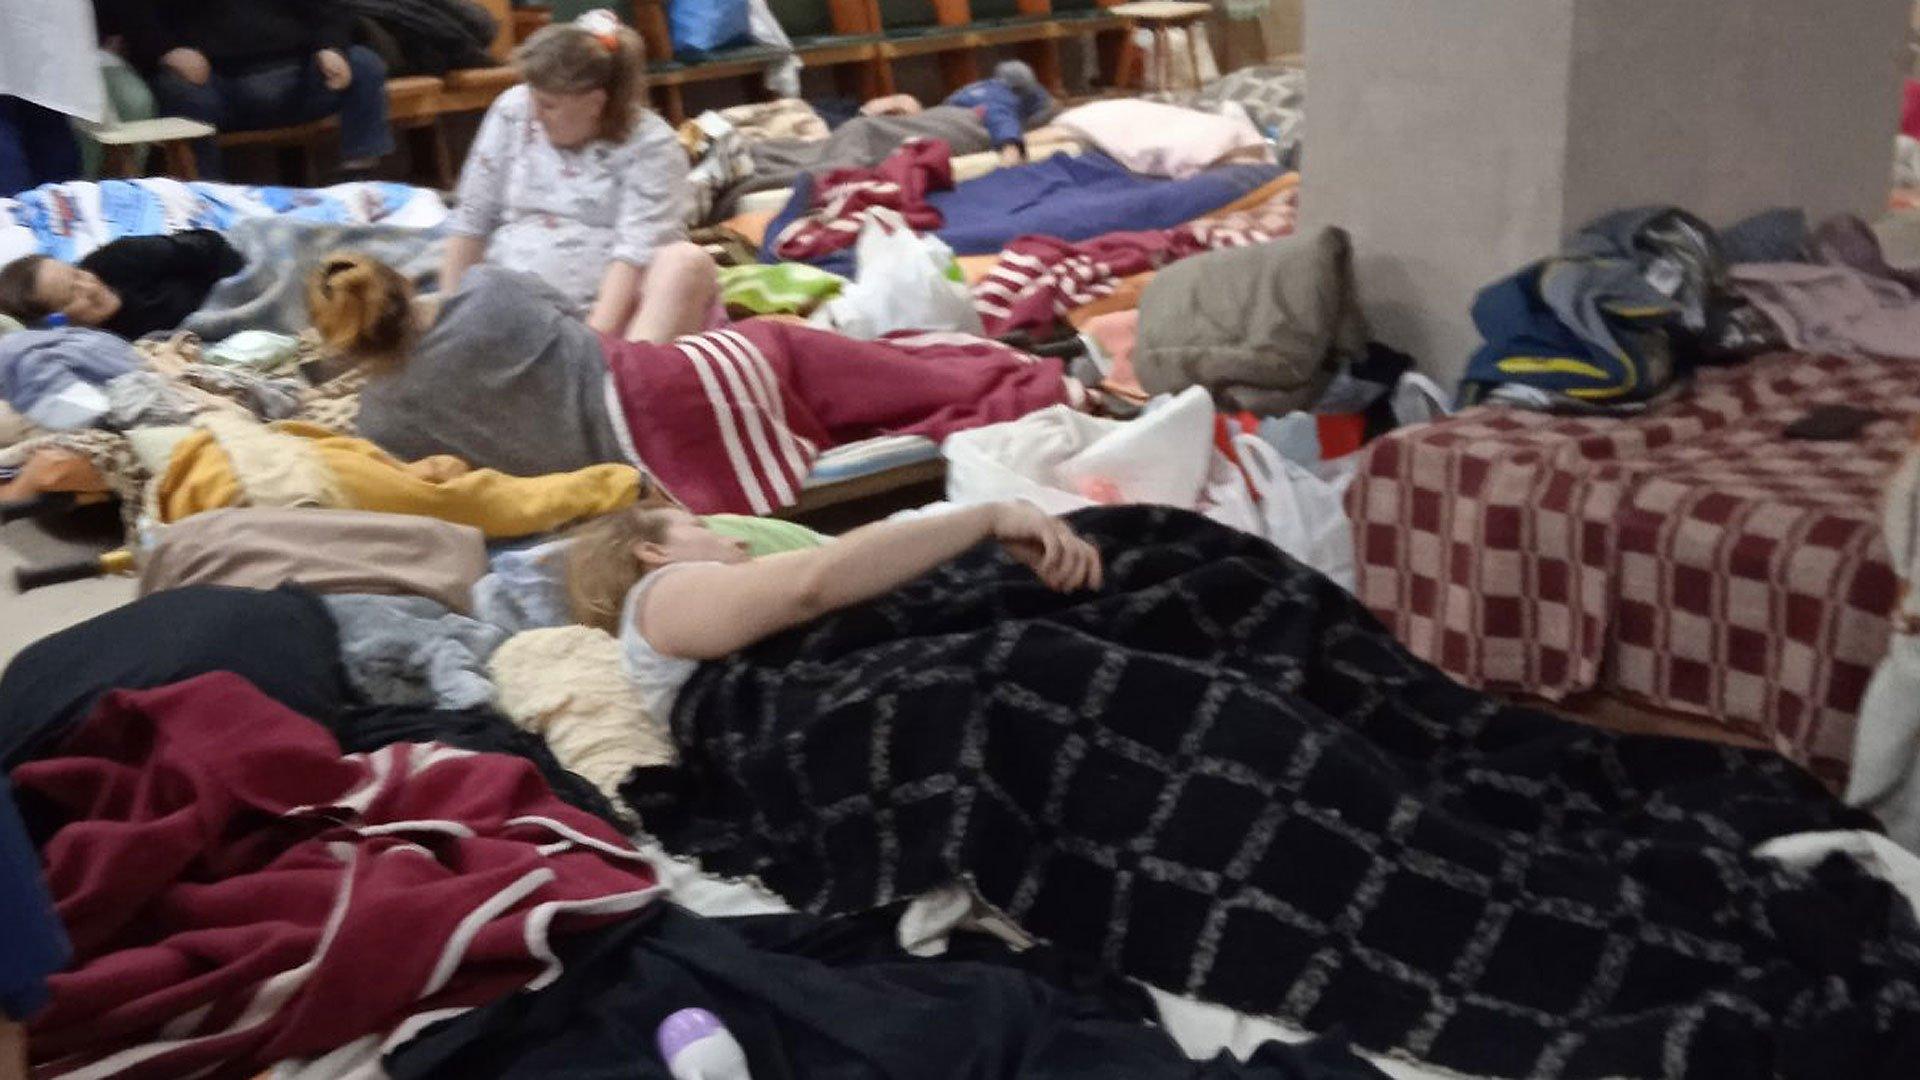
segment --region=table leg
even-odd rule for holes
[[[175,139],[166,142],[160,145],[164,165],[169,175],[184,181],[198,180],[196,160],[188,141]]]
[[[1196,20],[1185,28],[1190,66],[1190,88],[1197,89],[1202,85],[1199,45],[1199,29],[1200,23]]]

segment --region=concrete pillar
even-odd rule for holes
[[[1339,224],[1353,234],[1361,293],[1377,338],[1412,353],[1436,378],[1455,380],[1478,341],[1468,313],[1479,287],[1557,249],[1567,235],[1606,210],[1655,203],[1681,205],[1720,225],[1773,206],[1801,206],[1816,216],[1847,210],[1876,218],[1886,203],[1910,0],[1307,0],[1306,38],[1311,87],[1302,202],[1304,225]]]

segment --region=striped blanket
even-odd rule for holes
[[[776,237],[772,250],[782,259],[809,263],[853,245],[874,208],[896,210],[915,231],[930,232],[943,225],[943,216],[926,201],[929,192],[952,189],[954,182],[948,144],[935,140],[913,139],[903,145],[876,168],[840,168],[820,178],[811,188],[809,210],[789,223]]]
[[[608,358],[619,407],[637,460],[691,510],[700,513],[736,512],[764,515],[794,504],[824,449],[884,434],[922,435],[938,441],[951,432],[1013,419],[1066,399],[1061,361],[1038,359],[991,341],[953,333],[916,333],[863,342],[794,324],[761,319],[659,345],[609,342]]]
[[[1045,329],[1069,313],[1114,293],[1125,279],[1210,250],[1263,243],[1292,233],[1297,219],[1297,184],[1272,184],[1278,190],[1256,205],[1211,216],[1165,230],[1113,233],[1077,244],[1046,236],[1026,235],[1011,242],[993,270],[974,286],[974,300],[989,335],[1002,336],[1016,331]]]

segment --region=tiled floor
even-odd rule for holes
[[[112,577],[55,585],[21,594],[14,588],[14,570],[21,566],[40,566],[72,560],[107,550],[117,540],[112,528],[100,528],[101,520],[93,516],[60,523],[52,529],[28,520],[0,526],[0,667],[33,641],[133,599],[136,583],[129,577]]]

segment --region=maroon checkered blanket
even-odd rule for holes
[[[1263,243],[1293,232],[1297,215],[1297,188],[1289,188],[1259,206],[1162,230],[1112,233],[1078,244],[1046,236],[1024,235],[1009,243],[992,271],[974,286],[974,301],[990,337],[1049,327],[1066,314],[1112,294],[1124,279],[1209,250]]]
[[[1832,776],[1843,771],[1851,750],[1853,720],[1867,681],[1888,646],[1895,580],[1878,524],[1882,488],[1911,444],[1911,421],[1920,415],[1920,366],[1907,361],[1782,355],[1703,373],[1678,398],[1634,419],[1571,418],[1500,407],[1475,408],[1446,421],[1397,431],[1371,445],[1350,493],[1362,599],[1411,649],[1465,683],[1555,699],[1602,686],[1654,706],[1708,718]],[[1865,405],[1886,416],[1853,441],[1819,442],[1787,438],[1783,429],[1819,404]]]

